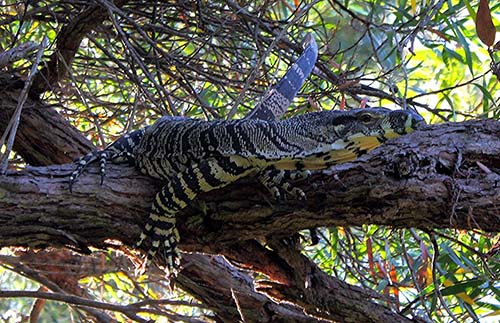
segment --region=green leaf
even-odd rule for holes
[[[458,256],[453,249],[450,248],[447,244],[443,243],[439,246],[443,249],[453,262],[459,266],[464,269],[469,270],[469,267],[464,264],[459,258]]]
[[[473,76],[474,72],[472,58],[468,42],[461,31],[461,28],[455,23],[453,19],[446,19],[447,23],[452,27],[452,29],[457,37],[460,44],[465,53],[465,60],[470,71]]]
[[[453,286],[445,287],[445,288],[441,290],[442,295],[445,296],[451,295],[455,295],[459,293],[465,293],[467,292],[467,288],[477,287],[485,282],[485,280],[481,279],[476,279],[478,280],[473,280],[457,283],[456,282]]]

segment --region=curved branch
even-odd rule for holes
[[[108,17],[108,13],[107,9],[100,5],[90,5],[78,15],[72,19],[69,23],[62,28],[58,35],[56,43],[56,49],[50,58],[50,60],[47,64],[35,78],[33,86],[31,89],[34,94],[40,94],[54,87],[61,79],[67,75],[67,67],[70,66],[83,38],[91,31],[98,26]],[[114,2],[116,6],[122,6],[127,0],[119,0]]]
[[[51,106],[29,96],[24,105],[19,126],[14,143],[14,150],[21,155],[26,163],[36,166],[42,165],[61,164],[72,162],[76,158],[87,153],[94,148],[92,143],[87,139]],[[18,78],[5,74],[0,73],[0,133],[4,132],[16,108],[25,82]]]

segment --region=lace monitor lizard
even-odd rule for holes
[[[302,53],[294,64],[290,67],[282,78],[268,91],[264,95],[261,102],[255,106],[245,118],[246,119],[277,120],[282,116],[296,95],[306,79],[312,71],[318,55],[318,47],[312,34],[307,34],[303,42],[305,46]],[[70,182],[70,191],[74,182],[88,164],[100,160],[101,184],[103,182],[105,170],[105,164],[107,160],[112,160],[114,163],[127,162],[132,165],[135,165],[134,148],[140,141],[144,134],[145,129],[141,129],[130,134],[117,141],[101,152],[93,152],[81,158],[78,162],[78,169],[71,175]],[[268,176],[272,176],[276,179],[281,173],[268,172]],[[311,238],[316,237],[314,229],[311,229]],[[278,196],[279,192],[274,189],[274,195]],[[282,177],[283,182],[288,178]]]
[[[278,196],[281,189],[302,198],[304,193],[288,184],[287,180],[295,170],[318,170],[352,160],[373,149],[389,139],[411,132],[424,122],[417,113],[404,110],[390,110],[383,108],[367,108],[347,111],[325,111],[308,113],[280,121],[270,121],[254,119],[223,121],[205,121],[180,117],[163,117],[151,126],[136,131],[119,139],[103,151],[94,152],[83,157],[70,178],[70,188],[87,165],[98,160],[103,177],[106,161],[131,163],[144,174],[163,180],[166,185],[156,194],[147,223],[138,243],[140,247],[148,236],[153,241],[147,257],[150,261],[161,247],[167,261],[167,270],[170,274],[175,273],[179,265],[179,255],[177,247],[180,237],[175,226],[176,214],[200,193],[223,187],[245,176],[257,176],[263,184]]]

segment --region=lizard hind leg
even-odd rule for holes
[[[252,172],[253,168],[247,164],[245,159],[227,157],[218,159],[209,159],[201,161],[198,165],[194,164],[187,168],[182,172],[177,173],[169,178],[167,184],[157,193],[145,228],[136,247],[141,247],[147,237],[152,238],[152,244],[147,256],[147,260],[142,267],[145,267],[157,254],[164,255],[165,259],[166,269],[168,276],[175,276],[180,267],[180,256],[177,246],[179,240],[179,235],[176,225],[176,214],[182,209],[201,192],[207,192],[224,186]]]
[[[155,256],[163,257],[166,265],[167,276],[175,276],[180,266],[180,255],[177,246],[180,237],[177,229],[175,225],[176,220],[175,216],[178,210],[186,205],[179,205],[174,201],[174,197],[171,192],[172,186],[166,185],[157,193],[154,201],[146,224],[138,242],[135,247],[141,247],[147,238],[151,238],[151,245],[147,253],[146,258],[141,266],[140,270],[142,273],[152,261]]]
[[[292,185],[289,181],[299,180],[304,179],[308,177],[310,173],[309,171],[295,171],[272,169],[267,169],[259,173],[258,178],[261,183],[268,189],[276,200],[281,200],[282,198],[281,191],[285,192],[286,194],[298,199],[304,200],[306,197],[305,193],[300,189]]]

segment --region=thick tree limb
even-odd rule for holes
[[[52,107],[37,100],[32,98],[28,98],[24,106],[19,127],[14,144],[14,150],[22,156],[26,163],[36,166],[41,165],[62,164],[71,162],[77,157],[90,151],[93,147],[90,141],[88,140]],[[6,74],[0,74],[0,94],[1,98],[0,107],[0,133],[4,132],[17,105],[21,90],[24,86],[24,82]]]
[[[376,224],[400,227],[478,229],[489,231],[500,231],[500,195],[498,170],[500,165],[500,123],[495,121],[477,121],[464,123],[434,126],[388,143],[362,159],[336,167],[333,171],[315,174],[300,187],[306,191],[308,202],[290,201],[278,206],[254,180],[245,180],[221,190],[202,195],[200,199],[207,209],[204,225],[193,227],[186,224],[191,220],[198,220],[200,211],[195,205],[178,216],[181,230],[192,233],[183,239],[183,249],[209,251],[211,247],[203,246],[200,238],[215,244],[231,244],[261,236],[289,236],[301,229],[319,226]],[[57,228],[75,236],[77,241],[100,247],[106,246],[105,239],[118,238],[127,244],[133,244],[147,215],[150,201],[160,184],[139,174],[133,168],[116,165],[109,166],[105,183],[101,188],[95,167],[79,179],[72,195],[67,189],[68,176],[72,169],[72,165],[33,168],[1,178],[0,184],[3,194],[0,206],[4,211],[1,220],[3,225],[14,224],[20,215],[31,223],[46,223],[49,228]],[[26,234],[20,235],[4,226],[5,234],[1,236],[3,245],[28,245],[33,236]],[[51,245],[69,243],[63,236],[55,241],[50,239]],[[101,223],[87,222],[96,216]],[[59,223],[66,215],[69,222]],[[91,231],[80,232],[79,227]],[[44,239],[33,239],[41,243]]]
[[[72,247],[85,249],[84,245],[89,244],[101,247],[112,246],[116,247],[116,242],[107,242],[107,239],[117,239],[125,241],[127,236],[138,236],[140,229],[134,222],[135,215],[142,216],[142,209],[147,210],[149,206],[144,200],[145,196],[153,197],[147,192],[152,191],[150,185],[155,185],[149,179],[139,176],[133,180],[137,173],[131,168],[126,169],[125,176],[137,184],[138,191],[113,196],[115,193],[113,187],[103,200],[90,192],[92,198],[88,199],[88,194],[83,192],[75,193],[76,200],[64,202],[66,198],[44,200],[33,203],[28,202],[37,195],[46,196],[56,194],[60,188],[62,195],[66,188],[67,173],[53,178],[54,182],[44,186],[43,191],[36,181],[44,176],[48,182],[56,167],[33,169],[33,172],[22,180],[15,176],[4,177],[0,189],[5,193],[19,190],[20,195],[17,201],[10,200],[11,203],[17,203],[16,209],[25,210],[18,217],[12,218],[7,213],[1,216],[0,224],[4,224],[0,230],[1,246],[27,244],[36,247],[72,245]],[[252,280],[217,258],[212,261],[200,255],[186,255],[183,262],[186,269],[182,271],[178,281],[179,286],[195,295],[210,305],[223,320],[230,323],[239,318],[240,314],[244,316],[248,322],[266,321],[272,317],[284,317],[290,322],[311,322],[312,318],[301,313],[302,309],[291,306],[280,305],[272,302],[261,294],[255,292]],[[120,211],[125,217],[119,216],[115,213],[108,214],[108,207],[114,208],[118,205],[104,207],[102,214],[98,203],[94,202],[94,197],[107,205],[111,199],[118,203],[126,203]],[[240,301],[239,310],[235,312],[234,299]],[[92,215],[87,212],[90,205],[97,212]],[[368,295],[361,293],[359,299],[366,301]],[[384,313],[385,307],[378,306],[380,312]],[[0,203],[0,207],[9,208],[6,204]],[[13,230],[18,233],[13,235],[8,234]],[[127,243],[134,244],[135,237]],[[91,188],[83,181],[84,187]],[[276,262],[280,259],[267,259]],[[202,288],[207,285],[215,288]],[[75,216],[80,219],[73,222]],[[352,294],[348,301],[352,303]],[[360,312],[361,317],[367,313]],[[223,308],[216,307],[228,304]],[[93,241],[93,237],[101,238]],[[107,182],[114,180],[110,177]],[[360,293],[362,289],[355,289]]]
[[[292,201],[277,206],[272,200],[261,202],[268,196],[254,180],[246,180],[219,191],[202,195],[200,201],[178,216],[182,239],[181,248],[188,251],[222,252],[245,266],[257,269],[280,283],[265,283],[258,288],[272,297],[284,298],[305,308],[317,309],[315,297],[307,298],[307,305],[290,286],[298,286],[297,282],[311,280],[303,274],[314,270],[283,272],[284,266],[292,266],[299,258],[289,256],[277,247],[270,257],[261,257],[264,253],[247,243],[257,237],[288,236],[301,229],[320,226],[339,225],[345,226],[372,223],[402,227],[436,228],[445,227],[466,229],[477,228],[489,231],[500,231],[500,195],[498,171],[500,167],[500,123],[495,121],[477,121],[465,123],[435,126],[388,143],[360,160],[336,167],[334,176],[329,172],[317,174],[301,185],[308,197],[308,203]],[[0,206],[4,211],[0,217],[0,245],[58,246],[67,245],[83,249],[88,245],[99,247],[112,246],[108,239],[120,240],[130,246],[136,241],[158,183],[139,175],[131,168],[112,165],[107,172],[108,176],[103,187],[99,188],[97,172],[95,168],[81,178],[71,194],[67,191],[67,178],[72,169],[71,165],[34,168],[23,172],[14,173],[0,179],[0,189],[3,197]],[[326,312],[338,311],[344,302],[338,296],[336,300],[322,301],[327,307]],[[361,316],[375,311],[369,308],[355,308]],[[247,249],[235,248],[235,244],[245,245]],[[201,209],[206,209],[206,216],[200,217]],[[321,312],[313,314],[322,317]]]

